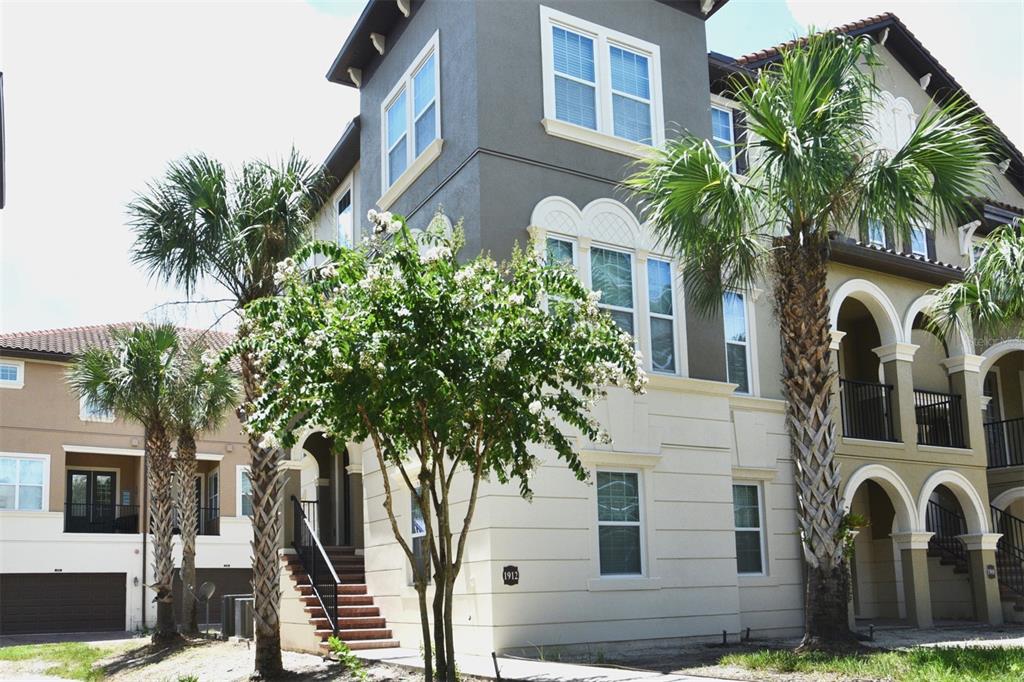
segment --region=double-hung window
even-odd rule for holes
[[[385,101],[383,108],[383,177],[385,190],[395,184],[425,152],[433,141],[440,138],[440,106],[438,98],[439,71],[438,64],[438,33],[431,40],[403,76]]]
[[[44,504],[44,494],[47,471],[47,460],[43,457],[30,457],[1,455],[0,460],[0,510],[42,511]]]
[[[343,194],[339,200],[337,206],[337,237],[339,245],[349,247],[354,246],[355,239],[354,232],[352,197],[352,189],[348,188]]]
[[[559,125],[552,125],[552,121],[570,124],[608,137],[646,145],[659,145],[663,138],[660,93],[660,52],[656,45],[542,6],[541,21],[544,74],[545,126],[549,133],[627,153],[634,152],[613,142],[605,142]]]
[[[607,311],[621,329],[635,335],[632,255],[625,252],[592,246],[590,253],[591,290],[602,292],[599,307]]]
[[[239,467],[238,484],[238,510],[241,516],[253,516],[252,488],[252,484],[249,471],[247,467]]]
[[[760,488],[757,484],[733,484],[735,540],[737,559],[737,570],[739,574],[759,575],[764,573],[764,535],[762,525],[762,510]]]
[[[675,373],[676,366],[674,305],[673,294],[673,276],[670,262],[654,258],[648,258],[647,264],[648,297],[650,321],[651,370],[658,372]]]
[[[883,248],[888,248],[885,226],[881,221],[873,218],[868,218],[868,240],[869,244]]]
[[[929,257],[928,239],[928,233],[927,228],[921,225],[912,225],[910,232],[910,250],[912,254],[925,257]]]
[[[722,107],[712,106],[711,111],[712,135],[712,144],[718,156],[731,170],[735,170],[734,149],[735,136],[733,114],[732,110]]]
[[[419,487],[411,497],[411,534],[414,563],[414,575],[421,572],[429,581],[430,563],[430,558],[427,554],[425,539],[426,535],[426,524],[417,498],[423,491]]]
[[[114,415],[111,411],[98,408],[83,396],[80,399],[80,406],[79,418],[83,421],[114,422]]]
[[[597,475],[598,526],[600,571],[601,575],[638,575],[642,573],[642,539],[640,475],[635,472],[598,470]]]
[[[745,295],[737,292],[726,292],[723,296],[723,312],[726,348],[726,361],[727,381],[738,385],[737,392],[751,394],[750,358],[749,345],[749,331]]]
[[[20,361],[15,361],[5,360],[0,363],[0,388],[12,388],[19,389],[23,387],[24,383],[24,363]]]

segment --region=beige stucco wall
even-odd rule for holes
[[[133,504],[139,504],[143,434],[141,426],[118,419],[112,422],[85,421],[79,418],[79,402],[65,382],[66,364],[26,360],[24,388],[0,390],[0,452],[42,454],[49,455],[49,486],[48,507],[50,511],[63,511],[66,492],[66,470],[68,462],[91,466],[108,466],[120,469],[119,488],[133,490]],[[236,516],[236,466],[248,464],[248,446],[236,417],[230,413],[221,429],[200,438],[197,448],[199,453],[222,457],[219,462],[221,485],[221,516]],[[136,450],[135,455],[76,452],[74,446]],[[201,463],[202,468],[208,469],[213,464]]]

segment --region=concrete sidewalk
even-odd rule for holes
[[[557,682],[728,682],[721,679],[616,668],[498,657],[497,661],[502,681]],[[376,649],[352,652],[365,661],[377,661],[409,669],[422,670],[422,655],[418,650],[404,648]],[[497,680],[493,660],[488,656],[457,654],[456,661],[460,674],[486,680]]]

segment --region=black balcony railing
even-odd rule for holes
[[[1006,420],[990,422],[984,425],[989,468],[997,468],[1024,465],[1024,418]]]
[[[1024,521],[993,506],[991,508],[994,532],[1001,533],[997,548],[997,561],[999,582],[1024,598]]]
[[[139,523],[139,505],[126,505],[75,503],[67,502],[65,506],[64,519],[64,532],[73,533],[138,533]]]
[[[892,385],[845,379],[840,379],[840,394],[842,414],[843,436],[848,437],[884,441],[895,441],[892,414]]]
[[[197,535],[219,535],[219,507],[197,507]],[[179,514],[176,508],[173,512],[172,522],[173,526],[172,531],[175,534],[180,534]]]
[[[951,394],[914,389],[915,413],[918,430],[918,443],[924,445],[961,448],[965,447],[961,410],[961,395]]]
[[[296,497],[292,495],[293,513],[293,546],[305,572],[309,579],[313,594],[317,597],[335,634],[338,630],[338,596],[340,581],[330,560],[304,510],[303,505]]]
[[[959,564],[965,564],[968,560],[968,551],[965,544],[957,537],[967,533],[966,521],[963,514],[945,507],[936,502],[930,500],[927,505],[926,512],[926,530],[935,533],[929,541],[929,550],[954,560]]]

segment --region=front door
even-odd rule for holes
[[[69,470],[67,474],[67,488],[66,531],[71,532],[113,532],[116,498],[116,472],[77,470]]]

